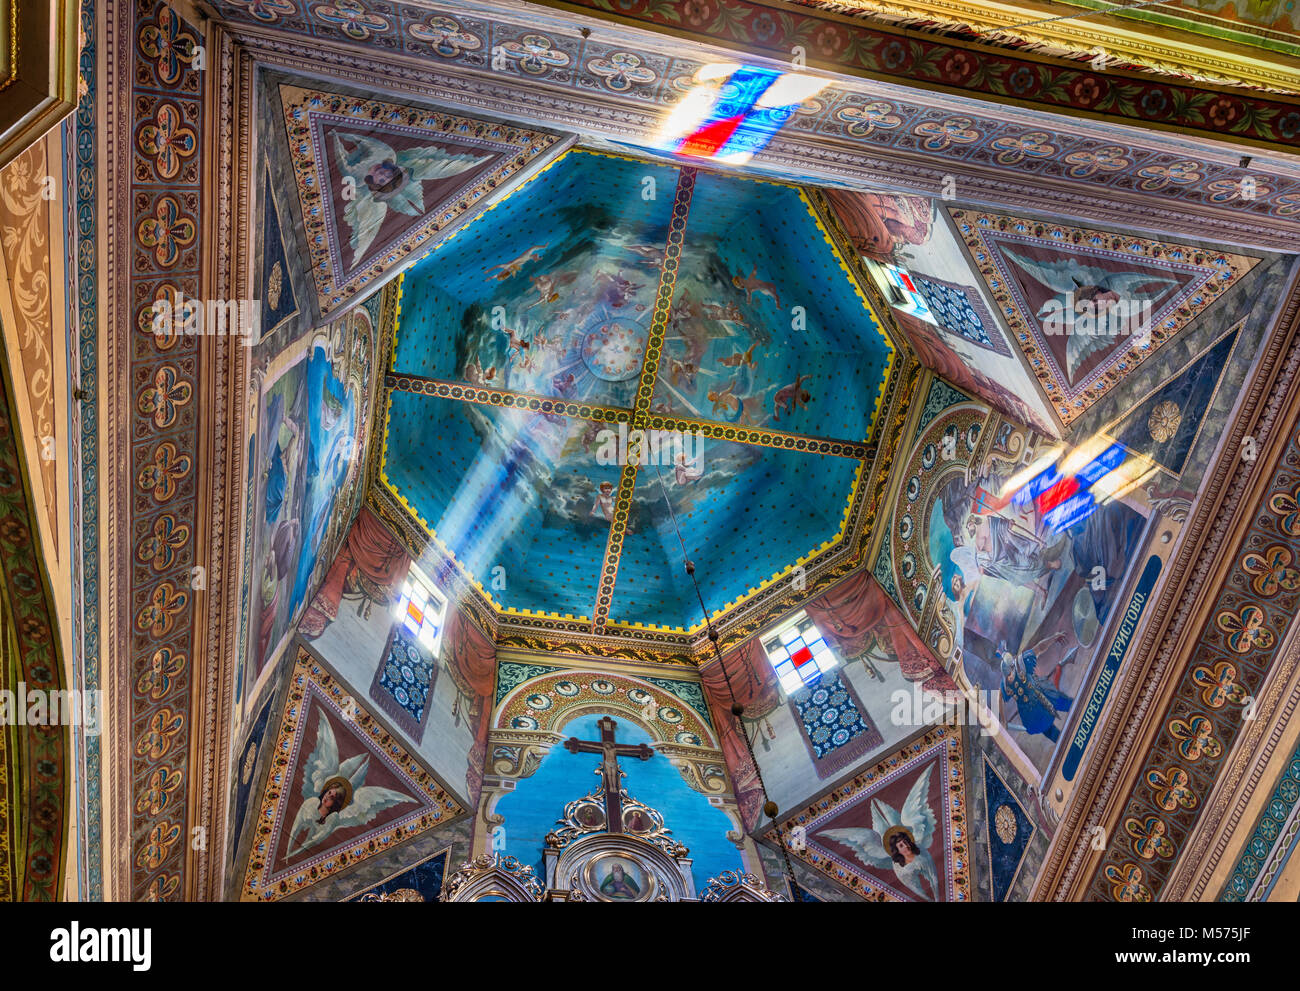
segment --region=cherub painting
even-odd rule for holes
[[[286,856],[291,858],[316,847],[338,830],[370,824],[382,810],[405,803],[417,804],[417,799],[392,789],[365,785],[371,755],[362,753],[345,759],[341,758],[333,730],[326,715],[318,709],[315,745],[304,773],[302,788],[303,801],[296,814],[290,831]]]
[[[929,849],[936,832],[936,815],[929,801],[930,782],[935,766],[932,762],[917,778],[899,810],[883,801],[872,799],[871,827],[850,827],[821,830],[816,836],[845,845],[866,865],[884,871],[891,871],[895,878],[921,899],[932,901],[943,900],[937,869]]]
[[[457,176],[488,162],[492,156],[455,153],[433,145],[396,149],[375,137],[357,133],[342,134],[336,130],[331,137],[334,162],[343,179],[342,190],[344,223],[349,231],[350,267],[355,267],[379,235],[391,211],[419,219],[426,213],[424,182]]]

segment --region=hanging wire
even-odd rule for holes
[[[732,704],[731,710],[746,746],[764,801],[762,812],[771,819],[783,861],[785,875],[793,890],[796,884],[785,838],[776,817],[779,811],[769,797],[753,745],[743,719],[744,707],[736,699],[730,673],[722,659],[718,645],[718,635],[712,627],[710,619],[695,572],[695,567],[689,556],[662,474],[662,466],[656,464],[656,473],[683,555],[686,573],[690,578],[695,589],[704,619],[708,638],[712,646],[715,657],[721,667]]]

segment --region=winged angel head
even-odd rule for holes
[[[823,830],[819,835],[839,842],[852,849],[865,863],[878,869],[891,870],[900,882],[922,899],[939,900],[939,886],[937,872],[928,848],[935,831],[936,817],[927,800],[929,784],[935,765],[931,764],[917,779],[910,790],[900,811],[878,800],[872,800],[872,826]]]
[[[455,176],[483,163],[489,156],[453,153],[433,146],[396,150],[384,142],[370,136],[354,134],[343,137],[336,133],[334,137],[334,152],[339,169],[345,179],[350,179],[344,219],[351,233],[349,242],[355,260],[365,254],[377,236],[390,210],[413,217],[422,217],[426,211],[422,182]]]
[[[323,713],[318,713],[315,747],[309,759],[303,782],[303,802],[297,813],[291,830],[288,856],[292,856],[316,846],[337,830],[367,824],[382,811],[397,804],[417,802],[415,798],[395,790],[365,784],[370,757],[365,753],[341,760],[333,729]]]

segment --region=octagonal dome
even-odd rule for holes
[[[683,559],[694,561],[707,608],[716,616],[841,541],[895,356],[894,347],[805,190],[792,186],[577,150],[565,154],[431,252],[404,276],[401,286],[380,477],[383,483],[501,612],[587,619],[595,626],[693,630],[704,620]]]

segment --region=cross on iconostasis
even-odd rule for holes
[[[617,723],[606,715],[597,723],[601,736],[600,741],[583,741],[573,736],[564,742],[565,749],[572,753],[598,753],[602,755],[601,772],[604,786],[607,829],[609,833],[623,833],[621,801],[621,779],[623,775],[618,763],[618,757],[635,757],[643,761],[649,760],[654,754],[647,744],[632,745],[615,743]]]

